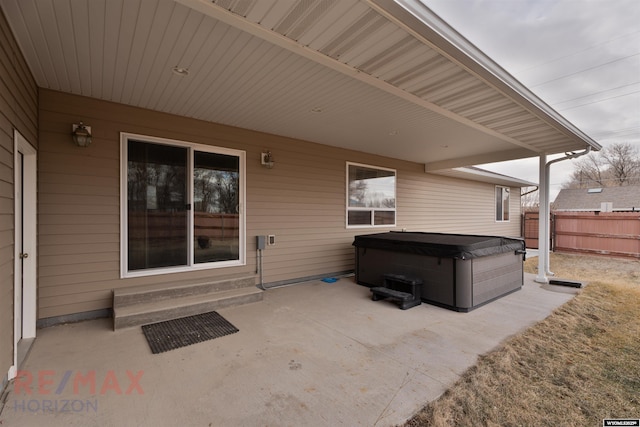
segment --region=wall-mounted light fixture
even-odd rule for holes
[[[269,151],[266,152],[262,152],[261,155],[261,164],[267,168],[269,169],[273,168],[274,164],[273,154]]]
[[[81,122],[78,124],[72,124],[72,137],[75,144],[80,147],[88,147],[91,143],[92,140],[91,127],[87,126]]]

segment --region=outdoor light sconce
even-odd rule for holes
[[[88,147],[91,143],[92,139],[91,130],[91,126],[86,126],[81,122],[78,124],[72,124],[72,137],[75,144],[80,147]]]
[[[266,152],[262,152],[261,155],[261,164],[267,168],[269,169],[273,168],[274,164],[273,154],[269,151]]]

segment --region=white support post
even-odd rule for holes
[[[547,168],[546,154],[540,154],[539,161],[539,189],[540,193],[539,208],[539,221],[538,244],[538,273],[534,281],[541,283],[549,283],[546,273],[546,267],[548,264],[549,250],[548,245],[549,211],[549,186]]]
[[[550,171],[551,165],[555,161],[551,161],[546,164],[545,170],[546,194],[546,200],[545,207],[546,211],[545,224],[545,241],[547,249],[544,259],[545,264],[544,269],[546,276],[554,276],[554,273],[550,271],[550,253],[553,249],[550,247],[551,237],[551,227],[550,220],[551,222],[550,191]]]

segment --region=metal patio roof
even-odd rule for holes
[[[46,88],[354,150],[423,163],[428,171],[584,149],[589,146],[597,150],[601,146],[568,122],[418,1],[395,0],[1,0],[2,7],[39,87]],[[171,71],[176,67],[188,69],[188,75],[179,75]]]

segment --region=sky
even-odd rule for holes
[[[640,0],[420,0],[472,43],[559,113],[594,140],[604,147],[613,143],[629,143],[640,149]],[[527,159],[479,166],[485,169],[538,183],[538,157]],[[572,173],[574,161],[568,160],[554,164],[551,168],[550,197],[552,201]],[[552,159],[562,156],[548,156]]]

